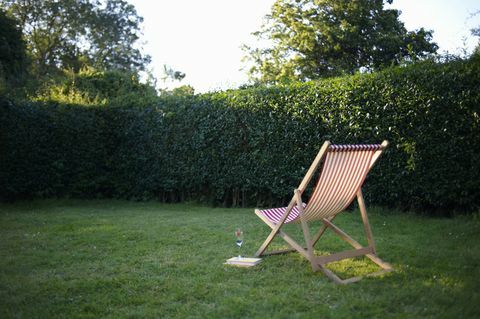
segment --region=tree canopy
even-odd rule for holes
[[[360,70],[378,70],[385,66],[396,65],[406,60],[420,59],[432,53],[436,53],[438,46],[432,42],[432,32],[422,28],[416,31],[407,31],[403,24],[399,19],[400,11],[392,9],[385,9],[384,5],[393,1],[373,0],[277,0],[272,7],[270,14],[266,16],[266,22],[259,31],[254,33],[257,38],[270,41],[271,46],[267,48],[255,48],[243,46],[247,54],[246,58],[254,64],[248,71],[251,78],[258,82],[271,83],[287,82],[293,80],[308,80],[323,77],[354,73]]]
[[[480,53],[480,26],[477,26],[471,29],[472,36],[478,37],[479,41],[476,46],[473,53],[477,55],[479,55]],[[472,17],[480,14],[480,10],[472,14]]]
[[[5,11],[0,8],[0,78],[5,78],[8,80],[18,77],[19,73],[23,73],[26,68],[26,61],[25,44],[22,38],[22,33],[19,27],[17,26],[18,22],[14,19],[7,16]]]
[[[111,69],[126,70],[136,72],[144,70],[151,57],[142,54],[139,47],[140,28],[143,18],[138,15],[134,6],[123,0],[0,0],[0,4],[8,13],[19,21],[35,71],[41,75],[59,69],[70,69],[77,71],[86,65],[102,70]]]

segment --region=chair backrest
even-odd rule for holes
[[[324,158],[323,167],[316,186],[308,203],[304,211],[304,218],[308,221],[331,217],[346,209],[354,199],[356,195],[363,183],[370,169],[388,143],[386,141],[382,144],[350,145],[329,145]]]

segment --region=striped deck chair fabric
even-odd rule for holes
[[[354,199],[357,193],[359,188],[363,183],[371,166],[373,165],[372,160],[375,152],[381,148],[381,144],[372,144],[368,145],[330,145],[327,152],[323,168],[314,191],[309,201],[304,210],[304,217],[306,221],[317,220],[330,217],[346,209]],[[286,211],[287,207],[279,207],[259,211],[272,222],[276,224]],[[284,223],[296,222],[300,222],[299,209],[295,205]]]
[[[257,252],[258,256],[296,250],[310,260],[314,271],[320,269],[330,278],[338,283],[347,283],[359,280],[362,277],[356,277],[345,280],[341,279],[325,267],[325,263],[359,255],[365,255],[384,269],[380,273],[391,270],[391,266],[379,259],[376,255],[374,242],[367,216],[361,188],[369,171],[389,143],[385,141],[381,144],[341,145],[335,145],[325,142],[294,195],[289,205],[285,207],[258,210],[254,211],[272,230],[271,234]],[[336,215],[345,210],[351,203],[357,197],[369,246],[363,247],[335,225],[332,222]],[[347,253],[334,254],[327,258],[314,256],[313,247],[323,234],[327,228],[331,228],[334,232],[356,249]],[[307,248],[300,245],[280,229],[285,223],[302,223],[302,227]],[[265,253],[265,249],[276,235],[280,235],[293,249]],[[314,189],[307,204],[300,199],[302,194],[322,161],[323,166]],[[308,230],[307,222],[322,220],[323,226],[315,236],[311,237]]]

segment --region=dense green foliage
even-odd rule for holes
[[[0,91],[7,90],[7,86],[18,84],[18,83],[22,76],[26,72],[27,62],[27,58],[25,50],[25,44],[22,38],[22,33],[18,25],[18,21],[8,16],[4,10],[0,7]]]
[[[157,94],[152,76],[146,70],[151,57],[142,53],[139,43],[140,29],[143,18],[138,15],[134,6],[123,0],[84,0],[36,1],[0,0],[0,94],[17,100],[52,101],[60,103],[73,103],[87,105],[145,106],[155,104],[157,99]],[[140,83],[139,78],[149,75],[148,84]]]
[[[379,73],[359,75],[315,82],[267,88],[255,88],[192,96],[172,96],[162,99],[160,106],[132,107],[77,106],[54,103],[13,103],[2,100],[0,112],[0,147],[2,155],[0,162],[0,194],[4,200],[35,196],[111,197],[144,199],[153,198],[169,201],[192,199],[227,205],[270,205],[284,203],[298,184],[324,140],[328,139],[337,144],[358,142],[371,143],[388,139],[391,145],[367,181],[365,194],[370,202],[416,209],[449,213],[479,209],[480,169],[477,158],[480,151],[480,60],[476,58],[469,61],[456,61],[445,64],[421,63],[402,68],[393,68]]]
[[[99,71],[92,68],[84,68],[77,73],[73,72],[66,72],[61,76],[53,78],[49,81],[43,83],[37,91],[32,97],[33,100],[42,101],[52,101],[62,103],[71,103],[86,105],[96,105],[122,107],[144,107],[153,105],[158,102],[158,98],[157,91],[151,83],[141,83],[136,73],[117,71],[119,70],[103,71]]]
[[[86,66],[92,66],[100,70],[116,69],[134,71],[144,70],[151,57],[142,54],[138,43],[143,18],[138,15],[134,6],[123,0],[45,0],[41,1],[31,0],[0,0],[0,6],[19,21],[27,46],[27,51],[33,63],[33,73],[40,77],[47,73],[53,73],[60,69],[71,69],[77,71]]]
[[[321,272],[313,273],[309,263],[297,253],[267,257],[256,267],[243,269],[222,265],[225,260],[237,254],[234,233],[236,227],[242,227],[245,237],[242,254],[251,257],[269,233],[268,227],[255,216],[252,209],[227,209],[184,205],[167,205],[154,202],[48,200],[0,205],[0,318],[188,318],[383,318],[480,318],[480,221],[472,218],[460,217],[450,219],[428,218],[370,208],[369,215],[380,257],[393,265],[394,271],[382,277],[367,278],[355,284],[340,286],[333,283]],[[329,264],[329,268],[344,278],[379,270],[367,257]],[[361,242],[365,244],[362,223],[358,211],[337,216],[336,224]],[[328,231],[316,245],[317,255],[341,251],[351,247]],[[302,236],[300,225],[290,225],[289,233],[301,240]],[[274,248],[285,248],[283,241],[274,241]]]
[[[264,48],[253,48],[246,46],[247,59],[254,63],[249,70],[250,77],[263,83],[278,83],[296,80],[308,80],[335,75],[352,74],[362,69],[375,70],[401,63],[405,60],[415,60],[436,52],[438,46],[432,42],[432,32],[421,29],[414,31],[408,31],[399,19],[400,11],[393,9],[387,9],[383,6],[393,0],[277,0],[273,5],[270,14],[266,16],[267,21],[260,31],[253,34],[260,39],[268,40],[268,46]]]

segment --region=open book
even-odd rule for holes
[[[225,262],[225,264],[229,265],[233,265],[241,267],[251,267],[256,265],[261,262],[261,258],[257,258],[239,257],[232,257]]]

